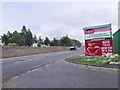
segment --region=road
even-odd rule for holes
[[[82,69],[65,64],[62,60],[67,57],[71,55],[79,54],[83,54],[85,49],[81,48],[75,51],[65,51],[55,52],[43,54],[33,55],[25,57],[13,58],[9,59],[9,58],[2,61],[2,68],[3,88],[118,88],[118,75],[115,73],[108,73],[108,72],[92,70]]]

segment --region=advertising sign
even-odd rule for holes
[[[106,38],[112,38],[112,33],[111,24],[106,24],[108,25],[99,26],[101,27],[96,26],[87,28],[84,28],[85,38],[85,40],[97,39]]]
[[[85,38],[85,47],[86,53],[85,51],[86,56],[100,56],[107,53],[113,53],[113,46],[112,33],[111,24],[105,24],[107,25],[103,25],[88,27],[86,27],[82,30],[84,30]]]
[[[99,41],[86,41],[85,44],[86,49],[85,47],[86,50],[85,54],[87,55],[85,56],[99,56],[103,55],[107,53],[113,53],[113,40],[101,40]]]

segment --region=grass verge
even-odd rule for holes
[[[109,57],[95,56],[85,56],[81,57],[77,62],[74,63],[78,64],[91,65],[95,65],[108,64],[111,62],[119,62],[120,61],[120,57],[111,58]]]

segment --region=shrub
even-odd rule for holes
[[[10,43],[6,46],[20,46],[18,44],[14,43]]]

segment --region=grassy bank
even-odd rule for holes
[[[113,58],[109,57],[95,56],[84,56],[80,58],[76,63],[76,64],[80,64],[91,65],[95,65],[106,64],[110,64],[112,62],[119,62],[120,61],[120,57],[115,57]]]

